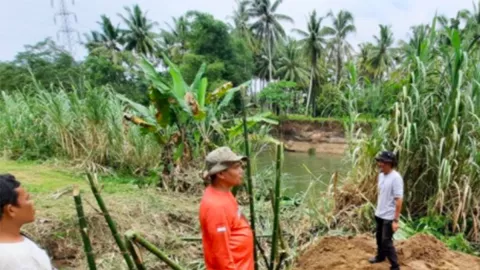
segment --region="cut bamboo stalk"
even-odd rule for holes
[[[336,209],[336,201],[338,190],[337,191],[338,179],[338,172],[335,172],[333,178],[333,199],[334,197],[333,202],[333,209]]]
[[[250,153],[247,122],[247,116],[245,104],[245,95],[242,90],[242,97],[241,99],[243,119],[243,129],[244,137],[245,151],[245,155],[247,158],[247,173],[248,193],[250,209],[250,224],[252,231],[254,240],[256,238],[255,215],[254,196],[252,176],[251,167]],[[258,270],[258,263],[257,248],[255,244],[253,248],[254,250],[254,266],[255,270]]]
[[[138,270],[145,270],[147,269],[144,265],[141,255],[141,254],[138,253],[137,250],[134,245],[133,240],[131,240],[126,234],[125,237],[125,242],[126,246],[133,258],[136,266]]]
[[[118,231],[115,223],[111,217],[100,194],[98,190],[97,183],[97,177],[95,174],[87,173],[87,177],[90,184],[91,189],[101,210],[113,236],[124,258],[127,265],[130,270],[134,270],[135,266],[132,259],[129,254],[125,245]]]
[[[279,223],[277,232],[279,237],[278,237],[280,242],[280,246],[282,249],[281,253],[287,253],[288,248],[287,244],[284,239],[284,233],[282,233],[282,226],[280,221]],[[275,207],[275,201],[274,194],[271,189],[269,192],[270,192],[269,194],[272,207],[272,211],[274,211]],[[270,237],[274,236],[272,235],[268,236]]]
[[[279,225],[280,196],[281,184],[281,178],[282,168],[281,168],[283,153],[282,154],[283,149],[283,145],[281,143],[277,145],[276,173],[275,189],[274,204],[274,217],[272,239],[272,244],[270,260],[269,270],[274,270],[275,263],[278,253],[278,247]]]
[[[95,270],[97,269],[94,256],[92,247],[91,242],[88,235],[88,227],[83,208],[82,201],[80,193],[78,186],[75,186],[73,190],[73,196],[76,208],[78,219],[80,232],[82,239],[84,247],[84,251],[87,259],[88,265],[90,270]]]
[[[152,253],[174,270],[183,270],[183,268],[181,267],[176,263],[172,260],[164,253],[159,249],[151,243],[133,231],[129,231],[125,233],[125,236],[132,241],[142,246]]]

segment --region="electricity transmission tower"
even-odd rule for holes
[[[80,42],[80,37],[79,32],[72,27],[72,24],[78,22],[77,17],[75,13],[68,10],[66,0],[51,0],[52,7],[54,7],[56,1],[59,7],[57,11],[54,15],[54,21],[56,26],[58,21],[60,21],[60,28],[57,32],[57,39],[64,47],[72,56],[75,54],[75,48],[76,44]],[[71,1],[72,5],[75,4],[74,0]]]

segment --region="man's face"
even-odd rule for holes
[[[391,168],[391,164],[383,162],[384,161],[377,161],[377,166],[382,173],[388,172]]]
[[[15,189],[18,195],[17,201],[17,205],[8,205],[4,207],[4,217],[8,217],[11,220],[19,225],[21,225],[33,222],[35,218],[35,212],[33,200],[31,200],[30,194],[21,186]]]
[[[242,184],[243,175],[244,173],[243,168],[243,164],[240,162],[236,163],[235,163],[226,170],[218,174],[218,176],[222,181],[230,186],[238,186]]]

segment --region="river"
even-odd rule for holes
[[[282,183],[284,190],[284,194],[290,196],[306,190],[312,180],[318,179],[315,188],[317,190],[322,190],[326,189],[333,174],[337,171],[341,177],[346,173],[349,167],[348,163],[345,160],[344,156],[331,154],[318,153],[314,156],[310,156],[306,153],[288,152],[284,152],[283,174]],[[267,151],[259,154],[254,161],[256,166],[254,168],[256,173],[261,173],[269,169],[272,173],[275,169],[275,153],[272,151]]]

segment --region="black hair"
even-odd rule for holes
[[[395,152],[391,152],[393,155],[393,159],[391,163],[390,163],[393,169],[397,168],[398,166],[398,161],[399,157],[397,153]]]
[[[217,179],[218,178],[217,174],[212,174],[214,175],[209,176],[209,180],[208,184],[210,185],[214,184],[214,183]]]
[[[13,205],[17,206],[18,204],[18,193],[14,190],[21,186],[20,185],[20,181],[19,183],[14,176],[10,174],[1,174],[0,177],[0,220],[2,219],[3,211],[4,207],[8,205]]]

